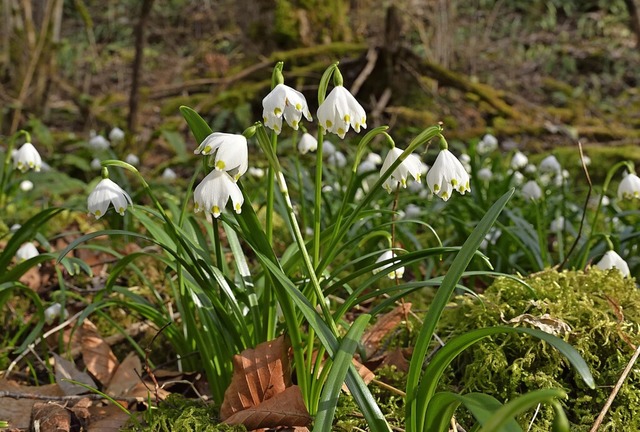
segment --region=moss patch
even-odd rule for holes
[[[466,297],[458,299],[458,307],[445,311],[440,324],[439,334],[448,338],[479,328],[500,325],[523,314],[539,317],[546,314],[571,326],[571,332],[561,337],[577,349],[588,363],[594,376],[597,387],[594,391],[586,387],[579,376],[561,355],[547,344],[528,336],[510,335],[479,343],[467,349],[453,365],[444,383],[447,389],[465,393],[476,391],[489,393],[503,402],[532,390],[554,387],[566,389],[570,397],[563,403],[573,431],[588,431],[633,352],[632,345],[640,343],[640,293],[632,279],[623,279],[617,271],[600,271],[592,268],[588,273],[547,271],[531,276],[527,280],[533,291],[508,279],[499,279],[480,296],[481,301]],[[615,400],[600,430],[611,431],[640,430],[640,371],[636,368],[631,373]],[[552,409],[543,407],[536,418],[532,431],[551,431]],[[534,413],[529,412],[520,417],[520,423],[526,428]]]

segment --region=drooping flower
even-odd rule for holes
[[[110,142],[100,134],[95,134],[95,132],[93,132],[92,136],[91,136],[89,141],[89,145],[93,150],[100,151],[108,149],[110,146]]]
[[[341,138],[343,138],[351,126],[358,134],[361,128],[366,128],[366,112],[349,91],[341,85],[336,85],[318,109],[317,114],[319,125],[329,132],[336,134]]]
[[[56,302],[51,305],[44,310],[44,314],[45,320],[49,325],[57,318],[61,316],[64,319],[66,319],[68,315],[68,311],[65,309],[63,310],[61,304]]]
[[[112,204],[117,213],[123,216],[128,205],[132,205],[132,201],[127,192],[114,182],[108,178],[103,178],[97,185],[88,197],[88,211],[98,219],[104,215],[108,209],[110,203]]]
[[[118,127],[114,127],[110,132],[108,137],[110,138],[108,139],[115,143],[118,143],[124,139],[125,135],[124,131]]]
[[[513,170],[519,170],[527,166],[528,162],[528,160],[527,156],[523,153],[519,151],[516,151],[512,157],[510,165]]]
[[[483,181],[488,181],[492,179],[493,175],[493,174],[490,168],[481,168],[477,173],[478,178]]]
[[[317,150],[318,142],[316,138],[312,135],[308,133],[304,133],[300,139],[298,143],[298,150],[301,154],[305,154],[309,152],[309,151],[313,152]]]
[[[323,142],[323,154],[325,157],[329,157],[337,151],[335,145],[331,142],[325,139]]]
[[[552,221],[551,220],[550,227],[550,231],[555,232],[560,232],[564,230],[565,224],[565,219],[563,216],[559,216]]]
[[[40,255],[35,245],[31,242],[27,242],[22,244],[16,252],[16,257],[18,262],[22,262],[30,259],[34,257]]]
[[[531,200],[535,201],[542,197],[542,191],[539,185],[535,181],[531,180],[522,186],[521,192],[524,199],[528,201]]]
[[[442,149],[438,155],[433,165],[427,174],[427,183],[433,194],[437,195],[446,201],[451,197],[453,189],[462,194],[470,190],[470,180],[469,175],[460,161],[447,149]]]
[[[557,159],[554,155],[549,155],[540,162],[539,167],[540,172],[547,173],[557,173],[561,172],[561,166]]]
[[[418,205],[411,203],[405,207],[404,212],[404,218],[409,219],[417,219],[422,213],[422,209]]]
[[[101,164],[101,160],[99,158],[95,158],[91,161],[90,165],[92,169],[96,170],[100,170],[102,166]]]
[[[415,154],[410,154],[402,161],[385,181],[383,186],[388,193],[392,193],[400,185],[406,189],[408,176],[412,176],[418,184],[421,180],[421,172],[422,168],[420,159]],[[381,167],[380,176],[384,175],[389,168],[398,158],[403,152],[403,150],[394,146],[388,153]]]
[[[621,273],[625,277],[629,277],[630,271],[627,263],[613,250],[608,250],[602,258],[595,266],[603,270],[608,270],[613,268],[617,268]]]
[[[25,172],[30,169],[32,169],[37,172],[39,172],[42,165],[42,161],[40,156],[38,152],[32,144],[27,142],[22,145],[20,149],[16,151],[13,155],[14,163],[14,167],[24,173]]]
[[[617,190],[618,199],[623,200],[640,199],[640,178],[636,174],[632,173],[624,177],[620,183]]]
[[[25,180],[21,182],[19,186],[22,191],[25,192],[31,191],[34,187],[34,183],[28,180]]]
[[[328,164],[332,165],[338,168],[342,168],[346,166],[347,162],[346,156],[342,152],[338,151],[335,152],[329,156],[327,160]]]
[[[284,84],[278,84],[272,90],[263,100],[263,121],[265,125],[279,134],[282,128],[282,122],[283,116],[286,121],[294,130],[298,130],[300,121],[303,114],[308,121],[312,120],[304,95],[298,91]]]
[[[496,137],[490,134],[486,134],[482,139],[482,140],[478,142],[476,149],[479,154],[486,154],[491,152],[497,149],[498,145],[498,141]]]
[[[240,134],[231,134],[218,132],[214,132],[204,139],[197,149],[194,152],[195,154],[214,155],[214,166],[216,170],[228,172],[236,181],[247,171],[248,165],[248,146],[246,137]]]
[[[241,213],[241,208],[244,202],[244,198],[240,189],[232,177],[224,171],[212,170],[196,188],[194,194],[195,205],[194,209],[196,213],[202,211],[208,212],[217,218],[225,207],[229,199],[231,199],[234,211],[237,213]]]
[[[390,279],[401,279],[404,274],[404,267],[402,266],[388,272],[387,275]],[[380,263],[380,262],[395,258],[396,254],[390,250],[386,250],[376,261],[376,263]],[[400,262],[395,260],[394,262],[383,265],[374,269],[372,272],[376,274]]]
[[[138,156],[132,153],[129,153],[125,158],[125,162],[129,163],[130,165],[137,166],[139,165],[140,161]]]
[[[161,177],[163,180],[172,181],[176,179],[177,175],[175,171],[169,167],[168,167],[164,169],[162,174]]]
[[[248,170],[249,175],[257,178],[261,178],[264,177],[265,173],[265,170],[261,168],[255,167],[249,167]]]
[[[364,159],[371,162],[377,166],[382,164],[383,162],[383,160],[379,154],[374,152],[370,152],[372,153],[368,153],[366,158]]]

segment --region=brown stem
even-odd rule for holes
[[[135,55],[134,62],[132,66],[132,80],[129,101],[129,111],[127,124],[129,130],[133,135],[137,127],[137,116],[139,97],[139,88],[140,74],[142,66],[144,45],[144,31],[148,17],[152,8],[154,0],[144,0],[142,4],[138,23],[135,29]]]

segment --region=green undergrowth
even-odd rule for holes
[[[457,306],[445,311],[440,324],[439,335],[445,340],[477,328],[504,325],[533,325],[521,321],[525,319],[546,323],[559,329],[563,322],[570,326],[570,332],[557,334],[577,349],[589,364],[597,385],[595,390],[589,389],[561,355],[547,344],[523,335],[510,335],[480,342],[466,350],[451,367],[443,387],[462,393],[481,392],[489,394],[504,402],[530,391],[545,388],[564,388],[569,396],[563,403],[573,431],[588,431],[593,423],[633,353],[633,345],[640,343],[640,293],[633,279],[623,279],[617,270],[603,272],[593,268],[587,273],[580,271],[565,272],[547,271],[531,276],[525,280],[534,291],[509,279],[498,279],[478,299],[463,297],[456,299]],[[616,397],[601,427],[600,431],[621,431],[640,430],[640,393],[640,370],[634,368]],[[553,409],[542,406],[534,421],[531,431],[550,431],[553,417]],[[527,412],[519,418],[520,424],[526,429],[535,413]],[[460,422],[464,421],[464,414],[460,413]]]

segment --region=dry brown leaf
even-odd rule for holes
[[[362,343],[365,348],[366,356],[368,358],[372,356],[379,349],[380,343],[389,333],[403,321],[405,320],[411,308],[412,303],[403,303],[384,315],[380,316],[377,320],[364,334],[362,339]]]
[[[359,374],[363,380],[363,382],[367,385],[375,378],[375,374],[367,367],[355,359],[352,359],[352,362]],[[342,389],[345,393],[350,394],[350,392],[345,382],[342,386]]]
[[[238,412],[227,418],[224,422],[231,425],[238,425],[243,424],[248,430],[252,430],[262,428],[273,428],[283,426],[305,426],[310,423],[311,418],[304,404],[301,392],[298,386],[294,385],[287,388],[282,392],[277,394],[261,403],[257,405]]]
[[[391,366],[395,366],[398,371],[404,372],[408,372],[410,363],[407,359],[411,357],[411,352],[405,348],[398,348],[394,350],[389,352],[385,356],[383,360],[380,364],[380,367],[388,365]]]
[[[77,369],[74,363],[61,357],[54,353],[53,356],[55,360],[55,373],[56,381],[63,391],[65,395],[78,395],[89,391],[84,387],[72,383],[67,380],[72,380],[80,382],[96,389],[96,384],[88,374]]]
[[[24,399],[2,398],[1,419],[7,421],[11,428],[22,429],[27,430],[30,425],[30,419],[33,406],[37,401],[32,399]],[[41,386],[23,386],[12,380],[0,379],[0,391],[4,391],[23,394],[35,394],[51,396],[63,396],[64,394],[58,384],[52,384]]]
[[[104,386],[108,386],[112,376],[118,365],[118,361],[108,345],[100,335],[96,327],[88,320],[84,320],[80,330],[81,334],[82,354],[83,360],[89,372]]]
[[[225,392],[224,398],[220,411],[220,415],[223,420],[238,412],[255,406],[281,392],[291,383],[288,352],[290,346],[282,335],[275,340],[260,344],[253,349],[248,349],[233,358],[234,371],[231,383]]]
[[[553,317],[548,314],[544,314],[539,317],[529,314],[522,314],[505,322],[509,323],[526,323],[545,332],[556,336],[571,333],[572,329],[568,324],[561,320]],[[501,316],[503,320],[505,319]]]
[[[93,406],[89,408],[89,410],[91,417],[91,421],[88,427],[88,432],[119,432],[121,429],[129,419],[129,416],[120,409],[114,405],[108,405],[106,406]]]
[[[124,396],[128,394],[128,392],[140,382],[139,373],[141,373],[142,369],[141,361],[135,352],[130,352],[124,360],[120,364],[113,375],[107,388],[106,393],[111,396]]]
[[[152,382],[142,382],[138,381],[135,386],[128,390],[126,394],[120,395],[123,397],[136,397],[143,398],[145,401],[150,398],[155,401],[156,391]],[[163,400],[171,393],[168,391],[161,388],[157,389],[158,399]]]
[[[47,432],[69,432],[71,427],[71,415],[64,405],[58,402],[36,402],[33,407],[31,419],[31,426],[32,430]]]

